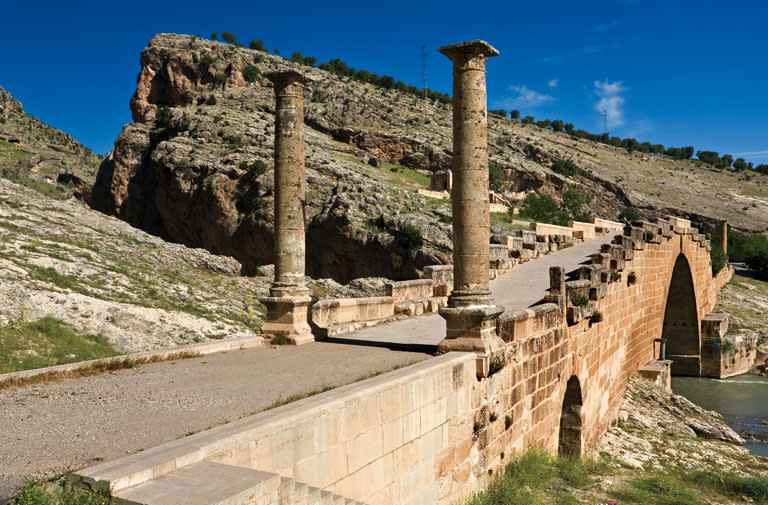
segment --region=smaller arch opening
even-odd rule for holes
[[[582,413],[582,393],[579,379],[574,375],[568,380],[564,397],[563,402],[560,421],[558,455],[563,456],[580,456],[582,453],[582,428],[583,424]]]

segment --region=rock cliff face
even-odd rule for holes
[[[93,190],[93,206],[163,238],[238,258],[246,275],[272,260],[272,162],[274,98],[270,82],[253,74],[291,68],[307,73],[315,82],[306,90],[305,135],[307,143],[307,274],[318,277],[331,277],[344,282],[362,275],[412,279],[426,264],[451,262],[450,203],[420,196],[415,190],[428,187],[428,174],[451,165],[451,107],[299,65],[272,55],[188,36],[164,34],[156,36],[141,56],[142,68],[131,104],[134,122],[126,126],[99,170]],[[768,212],[750,220],[723,203],[715,191],[729,191],[722,183],[696,193],[702,204],[639,189],[651,176],[636,173],[676,161],[644,156],[628,157],[619,150],[517,122],[491,116],[489,126],[490,160],[502,169],[507,179],[502,190],[510,196],[532,190],[559,198],[566,189],[576,186],[593,198],[589,211],[613,219],[624,205],[642,205],[650,216],[659,208],[690,208],[692,212],[766,227]],[[563,176],[551,170],[557,159],[571,159],[580,167],[577,176]],[[668,192],[678,187],[663,180],[672,169],[664,165],[656,182]]]

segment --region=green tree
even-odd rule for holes
[[[491,109],[487,111],[490,114],[496,115],[498,116],[505,117],[508,115],[507,114],[506,110],[502,109]]]
[[[574,125],[571,123],[565,123],[563,126],[565,131],[569,134],[573,133],[574,129]]]
[[[520,111],[515,109],[514,109],[510,111],[510,115],[511,119],[515,119],[515,120],[519,119],[520,115]]]
[[[719,159],[717,164],[718,168],[730,168],[733,162],[733,157],[729,154],[725,154]]]
[[[627,138],[622,141],[622,144],[625,148],[631,157],[632,153],[637,149],[638,143],[636,139],[632,138]]]
[[[617,217],[621,220],[631,223],[638,221],[642,218],[637,208],[631,207],[624,207]]]
[[[250,49],[264,52],[268,52],[262,40],[253,40],[249,42],[249,47]]]
[[[237,37],[233,34],[225,31],[221,33],[221,36],[224,41],[229,43],[233,43],[237,41]]]
[[[211,35],[211,39],[215,41],[218,40],[218,34],[219,33],[215,32]]]
[[[564,127],[564,125],[563,121],[559,120],[553,120],[551,124],[553,131],[558,132],[562,131]]]
[[[570,188],[563,193],[563,205],[573,218],[579,220],[583,220],[582,210],[584,206],[590,202],[591,198],[580,190],[576,188]]]
[[[522,118],[521,122],[525,124],[530,124],[534,123],[534,117],[529,115]]]
[[[745,170],[749,167],[743,157],[742,159],[741,157],[736,159],[733,163],[733,168],[738,171],[743,171]]]
[[[725,253],[719,244],[715,243],[711,244],[710,254],[712,270],[712,274],[715,275],[723,269],[726,266],[728,259]]]
[[[568,215],[560,209],[557,203],[551,196],[544,194],[539,196],[534,193],[528,193],[522,203],[520,209],[520,215],[543,223],[548,223],[562,225],[567,225],[568,219]]]
[[[492,163],[489,163],[489,179],[490,187],[495,190],[500,191],[505,181],[505,177],[503,171],[496,165]]]
[[[713,165],[717,165],[719,162],[719,153],[711,151],[697,151],[696,155],[699,160],[705,163]]]

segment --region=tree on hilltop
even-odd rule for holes
[[[515,109],[511,110],[510,113],[509,112],[511,119],[518,119],[520,116],[520,111]]]
[[[233,43],[237,41],[237,37],[233,34],[225,31],[226,32],[222,32],[221,36],[224,41],[229,43]]]
[[[268,52],[267,48],[264,45],[263,41],[261,40],[253,40],[249,42],[249,47],[250,49],[264,52]]]
[[[744,159],[745,158],[737,158],[733,163],[733,168],[738,171],[742,171],[747,169],[749,167]]]
[[[211,36],[211,39],[215,41],[218,40],[218,32],[214,32]]]

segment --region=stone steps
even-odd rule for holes
[[[207,461],[202,461],[164,474],[135,486],[120,490],[113,495],[129,503],[139,505],[365,505],[357,501],[272,473]]]

